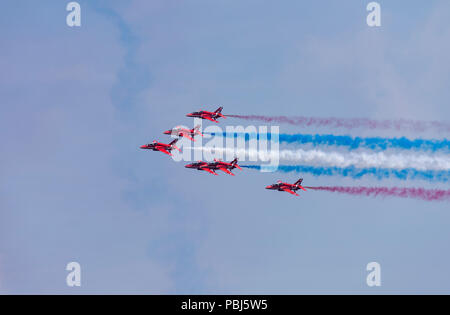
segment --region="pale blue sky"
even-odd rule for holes
[[[377,29],[366,26],[366,1],[81,1],[82,27],[73,29],[66,25],[66,0],[20,1],[5,2],[0,11],[0,98],[0,175],[0,293],[309,293],[450,292],[449,203],[428,203],[414,200],[361,198],[309,191],[299,198],[263,189],[278,179],[295,182],[297,174],[265,174],[250,170],[236,171],[236,176],[212,176],[184,168],[161,153],[139,151],[138,146],[154,139],[167,140],[162,131],[179,124],[192,124],[184,114],[212,104],[224,105],[224,113],[306,115],[394,119],[401,118],[440,120],[449,117],[450,55],[450,4],[446,1],[379,1],[382,7],[382,27]],[[426,183],[303,177],[307,185],[432,185]],[[366,287],[366,263],[377,260],[382,266],[382,288]],[[67,288],[65,265],[77,260],[82,266],[82,288]],[[281,126],[281,132],[299,131],[292,127]],[[356,135],[367,135],[368,131],[356,131]]]

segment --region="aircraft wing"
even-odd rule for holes
[[[294,195],[299,196],[298,194],[291,190],[286,188],[282,189],[286,192],[287,192]]]
[[[169,155],[172,156],[172,154],[163,148],[159,147],[158,150],[161,152]]]
[[[214,175],[218,175],[218,174],[211,170],[212,169],[206,168],[202,168],[202,170],[206,171]]]
[[[206,116],[202,116],[202,118],[212,121],[218,123],[218,121],[213,119],[209,116],[204,115]]]
[[[192,141],[197,141],[194,139],[188,135],[184,133],[181,133],[182,136]]]
[[[236,176],[234,174],[227,169],[225,168],[218,168],[221,170],[226,173],[231,174],[229,175]]]

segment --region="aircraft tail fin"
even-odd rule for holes
[[[193,134],[197,134],[203,136],[203,135],[200,131],[201,125],[199,124],[200,125],[196,125],[193,129]]]
[[[178,139],[176,139],[169,143],[170,146],[174,146],[175,143],[177,143]]]
[[[215,111],[214,112],[214,118],[222,117],[223,118],[227,118],[222,114],[221,113],[221,112],[223,108],[222,106],[220,107]]]
[[[169,143],[171,149],[173,149],[173,148],[181,152],[181,149],[176,146],[175,143],[180,139],[176,139]]]
[[[242,170],[241,167],[237,164],[238,160],[237,156],[231,163],[232,166],[237,168],[241,170]]]
[[[295,181],[295,185],[301,185],[303,180],[303,178],[300,178],[296,183]]]

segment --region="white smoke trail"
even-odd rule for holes
[[[358,152],[353,152],[345,153],[324,151],[315,149],[309,150],[300,149],[296,150],[264,151],[226,148],[208,147],[194,148],[186,148],[189,149],[202,150],[211,153],[230,153],[241,157],[245,156],[254,161],[258,159],[262,161],[266,161],[278,155],[279,159],[289,161],[311,165],[323,165],[341,167],[346,167],[353,166],[359,168],[368,168],[372,167],[381,168],[390,168],[399,169],[414,168],[418,170],[450,170],[450,156],[446,155],[440,155],[409,153],[387,154],[383,152],[374,153]]]

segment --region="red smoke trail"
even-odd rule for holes
[[[384,197],[391,196],[396,197],[421,199],[427,201],[443,201],[450,200],[450,190],[427,189],[421,188],[412,188],[390,187],[355,187],[333,186],[320,186],[318,187],[304,187],[313,190],[318,190],[342,193],[353,195],[373,196],[375,197],[379,196]]]
[[[415,131],[425,131],[430,129],[434,129],[440,131],[450,131],[450,123],[446,122],[432,121],[422,121],[406,120],[402,119],[398,120],[373,120],[365,118],[335,118],[301,117],[273,116],[251,115],[227,115],[227,116],[241,119],[250,120],[263,121],[269,123],[282,123],[306,127],[312,126],[317,127],[325,127],[351,129],[359,128],[376,129],[412,130]]]

